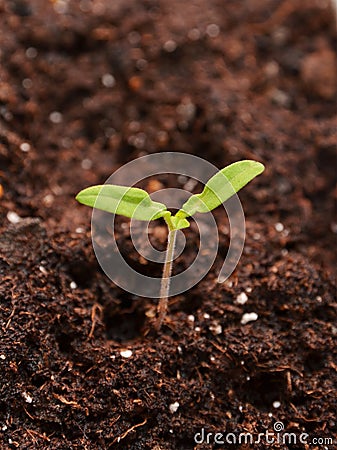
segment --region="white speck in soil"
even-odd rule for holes
[[[192,315],[190,315],[187,317],[188,321],[193,322],[195,321],[195,317]]]
[[[252,313],[247,313],[243,314],[242,318],[241,319],[241,324],[245,325],[246,324],[250,322],[255,321],[258,319],[258,314],[254,312],[250,312]]]
[[[179,346],[177,348],[179,354],[182,354],[183,353],[182,348],[183,347]]]
[[[43,202],[46,207],[47,205],[47,207],[52,205],[54,200],[54,196],[52,194],[48,194],[43,198]]]
[[[83,233],[85,230],[83,228],[79,227],[75,229],[75,232],[79,234]]]
[[[1,354],[0,357],[1,360],[5,360],[6,358],[7,357],[3,354]]]
[[[8,429],[7,425],[3,425],[1,429],[2,431],[6,431]]]
[[[73,280],[70,284],[70,288],[72,289],[76,289],[77,287],[76,281],[75,283]]]
[[[136,31],[132,31],[128,34],[127,38],[130,44],[133,45],[138,45],[141,40],[141,35]]]
[[[36,58],[36,57],[38,54],[38,52],[36,48],[34,47],[29,47],[27,48],[25,53],[27,58],[32,59]]]
[[[243,305],[248,301],[248,297],[245,292],[243,292],[239,294],[236,298],[236,303],[241,304],[239,305]]]
[[[206,319],[210,319],[210,315],[208,313],[204,313],[203,317]]]
[[[197,181],[191,178],[187,183],[183,186],[186,191],[192,192],[196,185],[197,185]]]
[[[282,404],[278,401],[274,401],[273,403],[273,407],[275,408],[279,408],[281,405]]]
[[[29,143],[25,142],[23,142],[20,146],[20,150],[24,152],[29,152],[29,151],[31,147]]]
[[[243,406],[240,405],[238,409],[239,409],[240,412],[244,411],[243,410]]]
[[[275,230],[278,232],[282,232],[284,229],[284,225],[281,223],[279,222],[275,224]]]
[[[63,0],[56,0],[53,5],[55,12],[57,12],[59,14],[66,14],[68,10],[68,6],[67,1]]]
[[[193,41],[196,41],[200,39],[201,35],[200,29],[194,28],[188,31],[188,38]]]
[[[196,326],[198,327],[196,327],[193,329],[197,332],[200,332],[201,331],[200,327]]]
[[[175,402],[169,405],[169,409],[172,414],[176,412],[178,410],[179,406],[180,406],[178,402]]]
[[[145,68],[148,64],[148,63],[145,59],[141,58],[136,61],[136,68],[139,70],[144,70]]]
[[[206,33],[209,37],[214,38],[218,36],[220,32],[220,29],[218,25],[216,24],[209,24],[206,29]]]
[[[40,266],[39,267],[40,272],[44,274],[45,275],[49,274],[48,273],[46,269],[44,268],[46,267]]]
[[[33,85],[33,83],[31,79],[29,78],[24,78],[22,82],[22,86],[26,89],[28,89],[32,87]]]
[[[120,355],[124,358],[130,358],[132,355],[132,351],[130,350],[122,350],[121,352],[120,350]]]
[[[113,75],[109,73],[107,73],[103,75],[101,80],[103,85],[108,88],[115,86],[116,82],[116,81]]]
[[[81,165],[82,169],[86,170],[90,170],[92,167],[92,162],[91,160],[86,158],[87,159],[82,160]]]
[[[9,211],[7,214],[7,218],[10,223],[15,224],[19,223],[21,221],[21,217],[15,212],[13,211]]]
[[[28,393],[24,392],[23,391],[22,395],[24,399],[27,403],[32,403],[33,399]]]
[[[222,326],[219,324],[215,324],[217,325],[213,325],[209,326],[209,330],[215,335],[220,335],[222,332]]]
[[[169,40],[164,43],[163,48],[166,52],[171,53],[175,51],[177,47],[177,46],[176,42],[172,40]]]
[[[57,111],[50,112],[49,119],[52,123],[57,124],[61,123],[63,119],[63,117],[61,113]]]

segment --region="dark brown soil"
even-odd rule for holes
[[[0,241],[1,306],[0,373],[0,449],[126,449],[177,450],[221,448],[307,449],[315,437],[336,439],[336,383],[337,379],[335,271],[336,217],[336,85],[334,12],[328,1],[218,0],[183,2],[176,0],[95,0],[91,1],[1,0],[0,135],[1,230]],[[155,151],[181,151],[201,156],[220,167],[239,159],[252,158],[264,162],[267,171],[240,193],[247,220],[246,246],[235,274],[223,285],[214,283],[229,241],[225,233],[221,239],[219,257],[210,273],[196,287],[170,301],[169,313],[158,337],[149,332],[149,314],[157,302],[132,296],[114,286],[102,272],[94,256],[90,236],[90,209],[76,203],[73,195],[86,186],[102,182],[124,162]],[[230,433],[250,432],[257,438],[258,433],[272,432],[275,421],[281,421],[289,432],[310,434],[307,444],[258,443],[252,444],[195,444],[193,435],[199,431]],[[126,231],[118,240],[135,263],[137,258]],[[243,326],[240,321],[244,312],[257,312],[258,319]],[[180,186],[178,180],[160,177],[162,185]],[[220,228],[226,225],[223,211],[215,211]],[[336,442],[324,445],[310,445],[310,449],[337,448]],[[249,300],[242,306],[235,299],[244,291]],[[190,243],[198,237],[193,228],[185,232]],[[132,349],[131,358],[121,357],[121,350]],[[181,264],[187,264],[191,253],[188,247]],[[174,412],[169,409],[177,401],[180,407]]]

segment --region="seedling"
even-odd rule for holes
[[[193,195],[184,203],[179,211],[173,216],[164,204],[152,201],[148,193],[138,188],[115,185],[100,185],[89,187],[83,190],[76,196],[76,200],[83,204],[108,212],[139,220],[150,221],[163,218],[168,228],[168,236],[166,253],[161,282],[160,296],[157,311],[158,317],[154,328],[159,330],[165,317],[167,309],[173,260],[177,230],[188,228],[190,224],[188,218],[197,213],[206,213],[211,211],[227,200],[254,178],[265,170],[263,164],[250,160],[243,160],[229,165],[211,177],[200,194]]]

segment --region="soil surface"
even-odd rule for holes
[[[119,449],[179,450],[220,448],[249,449],[336,449],[337,374],[335,272],[336,218],[336,76],[334,11],[328,1],[220,0],[169,1],[161,0],[83,0],[79,1],[1,0],[0,133],[0,191],[1,203],[0,268],[1,328],[0,351],[0,449]],[[239,194],[246,214],[247,235],[244,252],[234,275],[222,285],[215,282],[228,247],[228,224],[223,209],[214,212],[221,232],[219,255],[208,275],[187,293],[171,298],[166,321],[157,336],[151,330],[151,318],[157,301],[133,296],[115,286],[102,272],[94,255],[90,234],[91,209],[75,203],[75,193],[87,186],[104,182],[115,169],[136,157],[159,151],[177,151],[198,155],[220,167],[241,159],[256,159],[266,164],[266,171]],[[133,250],[125,220],[120,220],[116,232],[126,259],[146,273],[160,273],[160,268],[147,263]],[[277,421],[297,436],[297,443],[239,442],[239,433],[250,432],[256,441],[259,433],[274,432]],[[188,244],[177,265],[177,271],[190,264],[199,238],[194,226],[184,231]],[[153,190],[167,186],[184,188],[186,180],[163,176],[142,186]],[[159,249],[166,242],[159,222],[152,237]],[[258,319],[242,325],[243,313],[257,313]],[[217,432],[230,439],[223,444],[213,442]],[[212,436],[201,444],[203,429]],[[304,443],[298,440],[302,432],[310,435]]]

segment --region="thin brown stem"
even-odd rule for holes
[[[161,282],[160,297],[157,310],[158,316],[155,326],[157,331],[160,329],[166,314],[168,305],[168,301],[173,261],[175,247],[176,237],[177,230],[172,228],[168,223],[169,229],[167,247]]]

